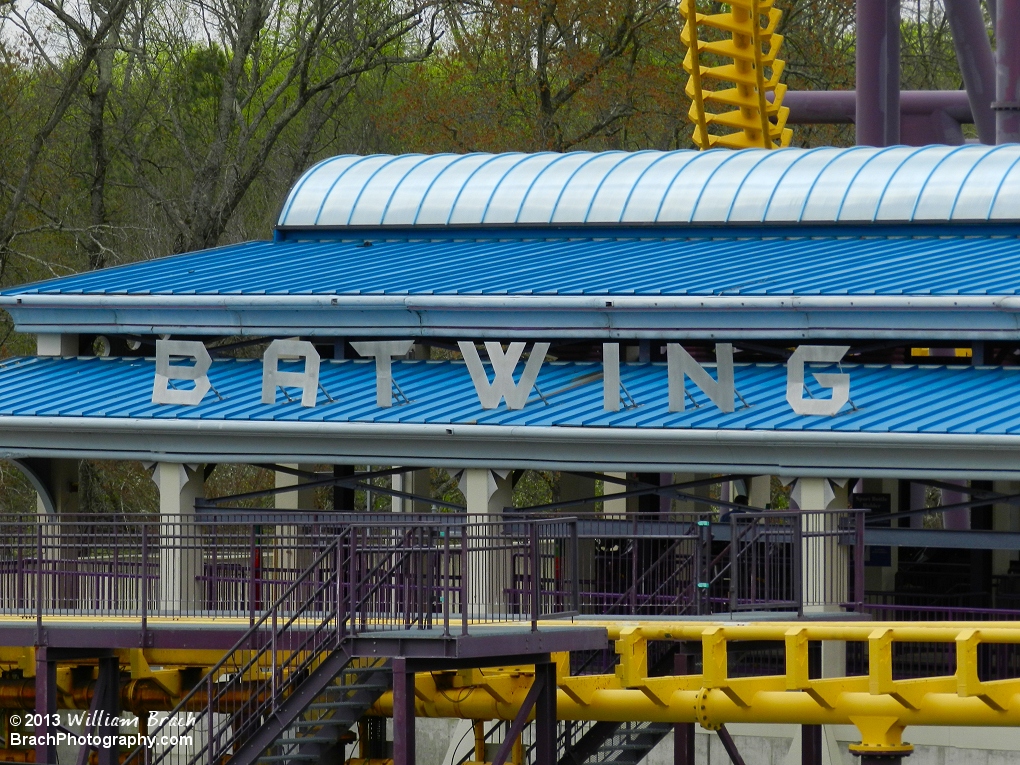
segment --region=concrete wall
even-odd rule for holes
[[[915,752],[904,760],[904,765],[1011,765],[1020,759],[1020,736],[1015,728],[912,727],[907,729],[903,739],[915,745]],[[792,725],[734,725],[727,726],[747,765],[800,765],[800,728]],[[453,765],[473,744],[470,722],[461,720],[418,719],[416,740],[418,765]],[[859,759],[850,755],[848,745],[861,739],[853,726],[829,726],[830,736],[823,744],[823,765],[859,765]],[[716,734],[697,728],[695,751],[697,765],[730,765],[729,759]],[[673,765],[673,742],[671,734],[642,761],[642,765]]]

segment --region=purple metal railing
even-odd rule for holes
[[[799,610],[825,604],[859,604],[863,587],[863,511],[793,512],[732,512],[722,525],[698,514],[658,514],[535,516],[524,513],[490,516],[401,514],[380,520],[378,514],[236,513],[205,516],[167,516],[151,519],[135,516],[0,516],[0,612],[33,615],[99,613],[132,616],[246,616],[252,623],[344,529],[359,523],[388,544],[396,525],[418,521],[442,531],[451,553],[444,559],[450,581],[463,580],[476,599],[466,607],[477,619],[502,620],[532,612],[539,614],[574,612],[601,615],[675,615],[747,610]],[[426,581],[439,575],[424,567],[418,575]],[[406,588],[406,583],[392,584],[390,590]],[[460,527],[471,526],[466,538]]]
[[[388,582],[379,582],[371,596],[379,613],[412,599],[434,599],[436,606],[476,622],[531,620],[578,611],[577,562],[577,524],[573,518],[513,518],[511,522],[449,514],[372,518],[350,514],[285,516],[265,514],[214,519],[167,515],[158,520],[124,517],[64,516],[58,520],[37,516],[0,516],[0,613],[42,616],[95,613],[146,618],[156,616],[248,617],[252,623],[294,583],[311,562],[341,534],[353,528],[361,552],[357,565],[369,565],[373,555],[390,555],[401,528],[428,529],[430,536],[419,530],[403,544],[405,559]],[[442,578],[454,591],[438,594],[436,582]],[[346,572],[351,580],[361,579],[361,570]]]

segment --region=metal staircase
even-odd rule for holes
[[[191,744],[173,740],[147,751],[139,747],[126,758],[125,765],[232,765],[333,762],[343,754],[341,737],[391,685],[387,660],[361,659],[351,653],[352,638],[365,623],[369,602],[374,612],[387,597],[384,586],[409,555],[408,536],[419,536],[416,530],[394,534],[392,529],[373,538],[352,525],[339,533],[285,592],[186,696],[150,736],[191,735]],[[182,719],[193,721],[187,730],[172,727]]]
[[[344,734],[353,727],[368,709],[390,686],[387,661],[368,662],[353,660],[344,669],[257,760],[259,764],[282,763],[320,764],[333,763],[344,760]]]

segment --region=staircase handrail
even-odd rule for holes
[[[343,541],[350,536],[350,525],[340,531],[336,537],[295,580],[262,616],[226,651],[221,659],[207,671],[205,675],[181,700],[149,735],[153,738],[166,728],[174,725],[175,717],[185,711],[193,698],[208,687],[208,679],[217,675],[236,652],[252,645],[252,640],[277,613],[280,608],[299,587],[306,583],[306,579],[318,571],[318,567],[330,554],[338,552]],[[147,748],[140,743],[125,759],[123,765],[127,765],[137,759]],[[203,750],[211,748],[214,742],[211,730],[204,745],[196,752],[195,757],[199,756]],[[244,671],[257,662],[262,652],[259,648],[245,665]],[[190,725],[180,731],[185,732],[191,729]],[[294,615],[286,624],[293,623]],[[210,706],[214,699],[210,698]]]

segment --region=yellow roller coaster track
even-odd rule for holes
[[[787,87],[779,82],[785,63],[777,57],[783,37],[775,32],[782,14],[770,0],[729,0],[727,12],[707,14],[698,12],[696,0],[681,0],[680,9],[686,21],[680,37],[687,50],[683,67],[690,76],[685,90],[692,102],[688,115],[694,126],[693,142],[700,148],[775,148],[788,146],[793,133],[786,125],[789,110],[781,104]],[[731,87],[707,89],[708,82],[729,83]],[[705,58],[720,59],[728,63],[708,65]]]
[[[770,623],[724,624],[647,622],[626,624],[603,622],[620,658],[613,674],[571,676],[568,655],[557,656],[557,716],[563,720],[689,722],[714,730],[727,723],[853,724],[861,734],[861,743],[850,747],[859,754],[904,755],[913,749],[901,736],[906,726],[1020,726],[1020,679],[984,681],[978,675],[978,645],[1020,643],[1020,624],[1014,622],[982,623]],[[416,677],[416,713],[421,716],[492,720],[512,720],[532,685],[531,667],[421,674]],[[953,644],[958,662],[954,675],[893,680],[893,645],[899,643]],[[811,679],[808,670],[808,645],[814,641],[857,642],[868,645],[869,674]],[[727,674],[727,653],[730,642],[773,641],[785,649],[785,674],[733,678]],[[701,643],[703,670],[699,675],[648,676],[648,641],[680,641]],[[377,714],[392,715],[392,693],[382,695],[372,711]]]

